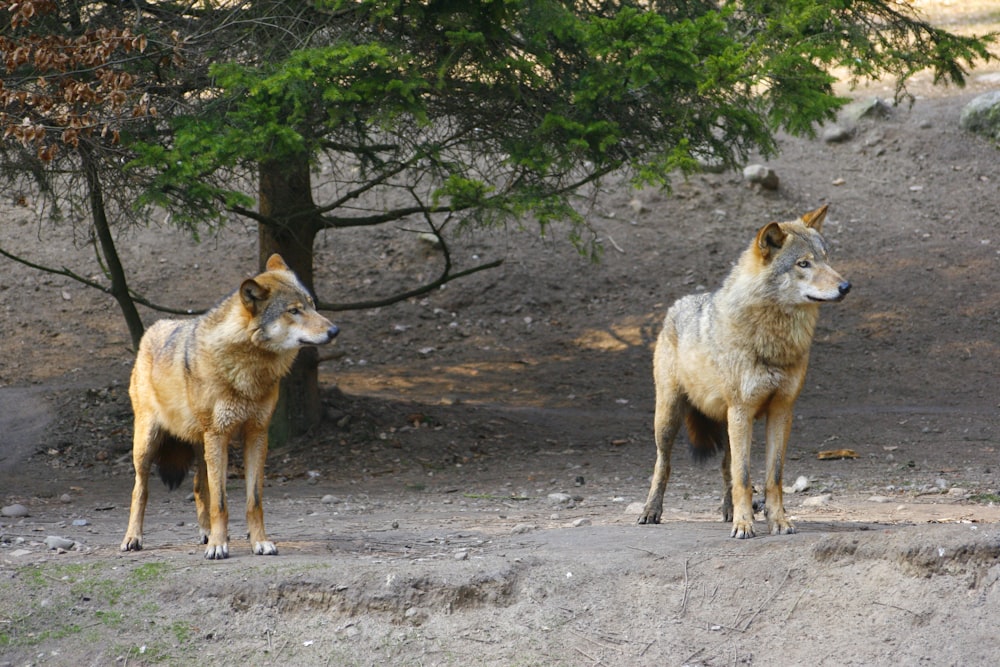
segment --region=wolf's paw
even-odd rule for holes
[[[661,510],[646,508],[640,515],[637,521],[638,525],[656,524],[660,524]]]
[[[205,558],[211,560],[219,560],[228,558],[229,554],[228,543],[223,542],[221,545],[209,546],[208,547],[205,552]]]
[[[782,520],[769,521],[769,531],[771,535],[779,535],[792,534],[796,533],[795,527],[791,522],[786,519],[780,519]]]
[[[734,520],[731,533],[731,537],[739,539],[744,539],[753,538],[755,534],[752,521],[745,521]]]
[[[142,550],[142,540],[141,536],[133,537],[126,536],[120,547],[121,552],[138,551]]]
[[[277,555],[278,551],[276,546],[273,542],[267,541],[261,541],[253,543],[253,553],[257,555]]]
[[[722,521],[728,523],[733,520],[733,508],[731,503],[727,505],[724,504],[721,509]]]
[[[199,532],[199,540],[202,545],[208,544],[209,541],[210,531],[200,527]]]

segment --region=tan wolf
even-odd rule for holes
[[[253,554],[278,554],[275,545],[266,537],[263,519],[262,495],[269,423],[278,398],[279,380],[288,372],[301,346],[328,344],[338,333],[338,328],[316,311],[313,298],[277,253],[269,258],[265,272],[243,282],[239,289],[207,313],[193,320],[160,320],[150,327],[141,340],[129,387],[134,414],[133,456],[135,475],[129,522],[121,551],[140,550],[150,467],[157,462],[162,479],[172,490],[178,486],[195,461],[194,491],[202,544],[207,544],[206,559],[228,558],[228,511],[226,488],[229,441],[235,436],[242,436],[247,497],[246,517]]]
[[[655,347],[653,365],[656,394],[654,428],[657,456],[649,494],[638,524],[660,523],[665,488],[670,474],[671,448],[682,422],[686,422],[695,458],[704,458],[723,450],[722,474],[724,484],[723,521],[732,521],[731,536],[741,538],[754,537],[752,495],[749,458],[754,420],[766,416],[766,449],[765,512],[770,534],[794,533],[794,527],[785,514],[782,492],[782,476],[794,402],[802,389],[820,303],[841,301],[852,288],[828,263],[828,246],[820,232],[828,207],[823,206],[794,221],[764,225],[717,292],[684,296],[669,309]]]

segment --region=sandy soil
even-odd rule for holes
[[[455,257],[466,264],[505,256],[505,265],[419,299],[382,310],[333,314],[343,332],[322,367],[328,420],[313,436],[270,453],[264,511],[279,557],[255,557],[239,538],[227,562],[204,561],[189,491],[153,487],[142,553],[119,554],[131,489],[128,333],[110,300],[71,282],[5,262],[0,295],[0,506],[24,505],[29,516],[0,518],[0,666],[120,664],[473,665],[983,665],[1000,663],[1000,643],[991,620],[1000,612],[1000,485],[997,480],[1000,297],[991,278],[1000,261],[1000,154],[995,146],[958,129],[958,112],[973,96],[1000,87],[1000,66],[974,72],[966,89],[935,89],[918,79],[916,104],[858,122],[852,139],[841,143],[786,138],[771,165],[782,181],[776,193],[748,187],[739,175],[703,175],[677,185],[672,196],[606,183],[587,214],[605,249],[602,263],[592,266],[560,238],[510,230],[462,239]],[[718,519],[720,481],[717,465],[695,466],[678,447],[661,526],[637,526],[635,504],[644,500],[653,463],[651,345],[666,307],[682,294],[716,287],[760,223],[793,217],[826,201],[831,207],[826,230],[835,265],[855,286],[846,301],[824,309],[792,436],[785,484],[805,476],[809,488],[785,497],[800,533],[738,541]],[[154,224],[121,240],[137,289],[173,306],[206,307],[236,285],[254,265],[255,235],[237,228],[199,244]],[[438,256],[402,227],[369,234],[330,234],[318,246],[318,291],[330,302],[371,298],[438,269]],[[97,273],[91,252],[72,226],[40,230],[28,210],[11,206],[4,215],[3,247],[84,273]],[[923,3],[960,29],[998,27],[1000,16],[988,3]],[[858,99],[891,96],[889,85],[874,84],[853,92]],[[230,490],[237,508],[243,489],[238,458],[233,463]],[[853,449],[857,459],[819,460],[819,451]],[[48,549],[48,535],[75,541],[70,550]],[[246,526],[235,511],[230,534],[241,537]],[[755,481],[762,481],[762,459],[755,448]]]

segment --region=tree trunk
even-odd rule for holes
[[[269,224],[259,223],[259,263],[262,271],[270,254],[279,253],[309,291],[314,292],[313,279],[313,244],[320,225],[311,193],[311,179],[307,154],[301,154],[292,159],[263,162],[259,165],[259,212],[275,222]],[[312,346],[301,350],[288,376],[282,381],[280,398],[270,426],[270,439],[273,445],[281,445],[290,438],[305,434],[319,425],[322,414],[318,382],[318,350]]]
[[[144,326],[129,292],[126,275],[118,254],[108,220],[103,197],[103,190],[97,167],[88,151],[82,143],[80,151],[88,190],[88,196],[93,222],[111,283],[111,293],[118,303],[127,324],[134,349],[138,349],[144,330]]]

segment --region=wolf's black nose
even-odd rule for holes
[[[335,325],[331,325],[327,332],[329,339],[332,339],[337,336],[339,332],[339,328]],[[848,287],[849,289],[849,284]]]
[[[852,287],[851,283],[847,281],[842,281],[838,286],[838,290],[841,296],[845,296],[850,291]]]

